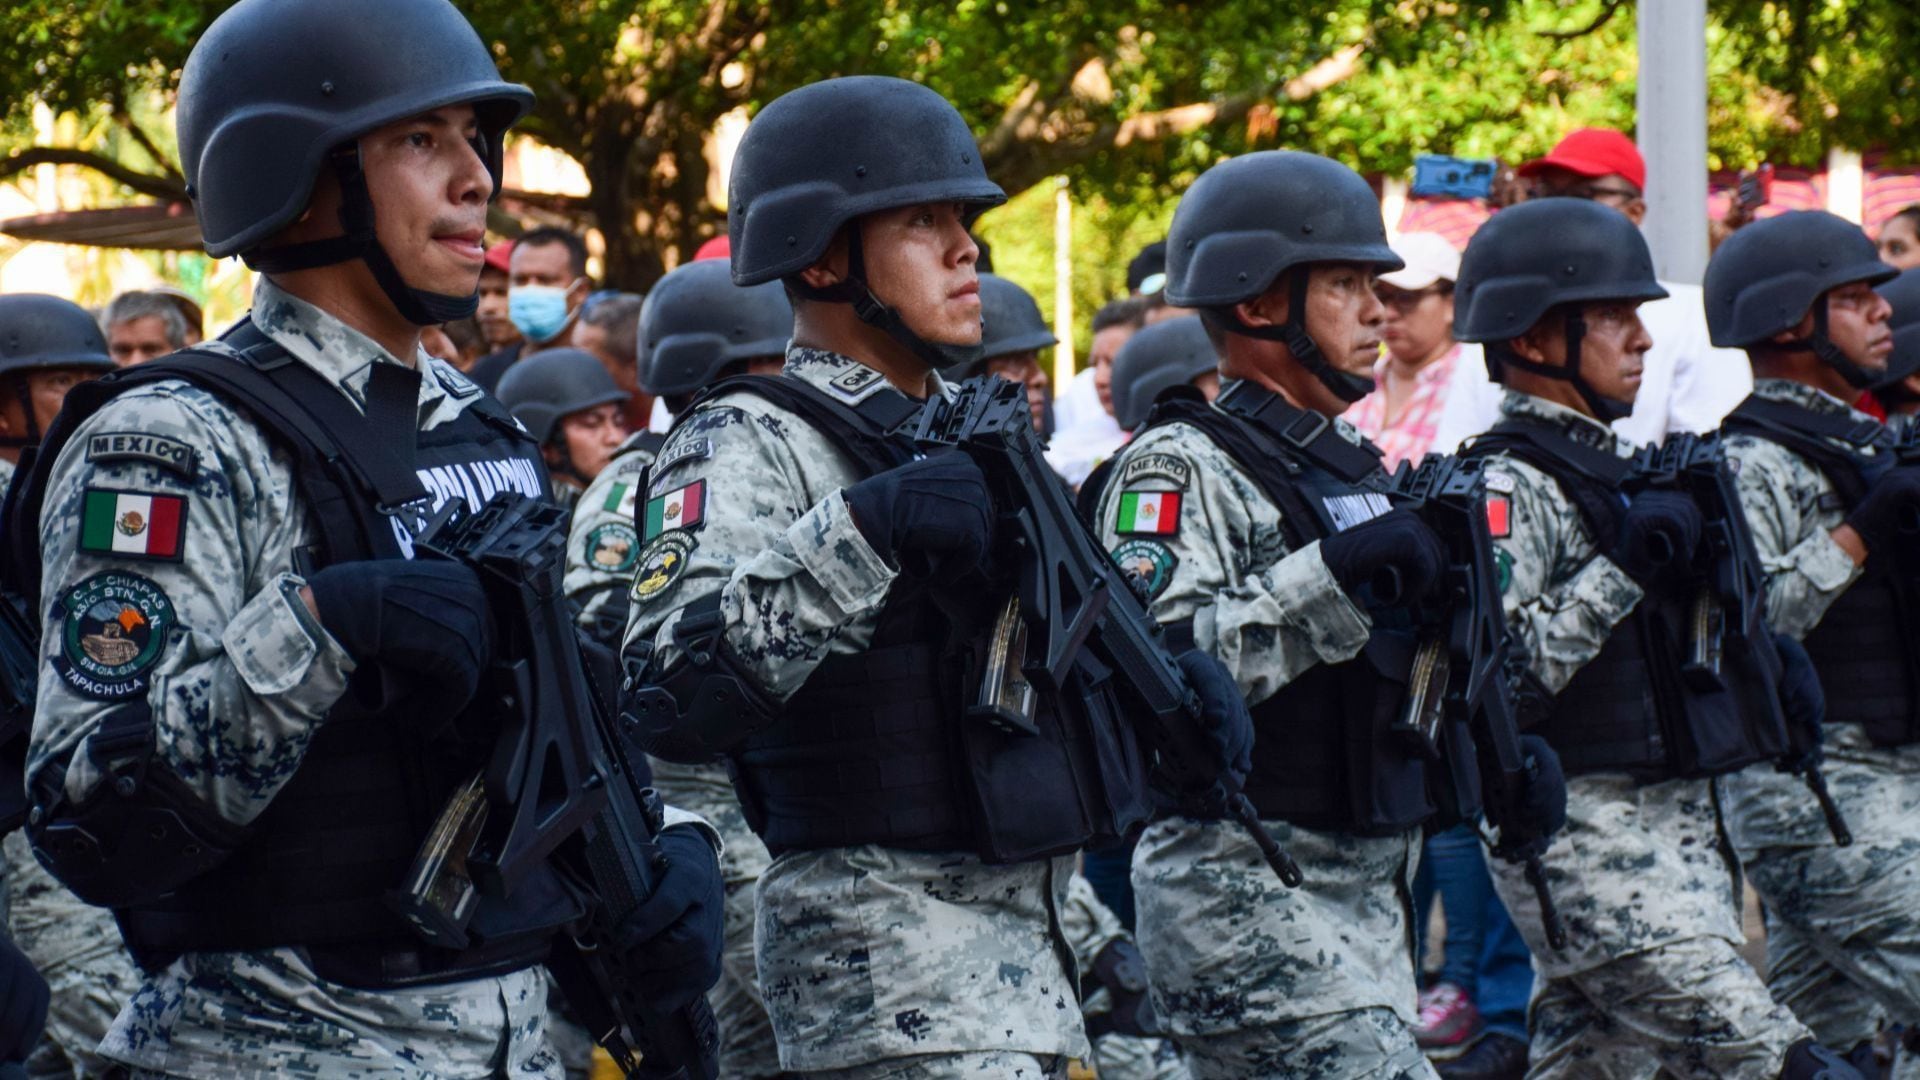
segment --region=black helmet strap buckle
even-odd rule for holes
[[[403,318],[418,326],[438,325],[470,316],[477,310],[478,290],[464,297],[419,290],[407,284],[378,240],[374,220],[375,212],[356,140],[336,148],[327,158],[342,191],[339,218],[344,235],[248,252],[243,258],[252,269],[265,274],[293,272],[360,259],[367,265],[381,289]],[[489,160],[483,140],[474,147],[484,160]]]
[[[1501,368],[1509,366],[1547,378],[1569,382],[1595,417],[1608,424],[1631,415],[1632,405],[1599,395],[1581,372],[1584,339],[1587,332],[1587,323],[1577,310],[1569,309],[1565,320],[1566,362],[1562,365],[1552,365],[1525,359],[1514,353],[1505,343],[1485,345],[1491,378],[1501,382]]]
[[[971,345],[945,345],[928,341],[908,326],[899,311],[878,298],[867,281],[862,230],[857,219],[845,226],[848,245],[848,268],[843,280],[827,287],[810,286],[797,273],[788,279],[789,286],[803,298],[822,302],[850,304],[859,319],[893,338],[931,368],[936,369],[977,361],[984,352],[984,342]]]
[[[1829,337],[1829,302],[1827,293],[1822,293],[1815,301],[1812,307],[1814,322],[1811,332],[1805,337],[1783,344],[1784,349],[1810,351],[1822,362],[1842,376],[1851,387],[1862,391],[1870,389],[1876,380],[1876,374],[1856,364],[1845,355]]]
[[[1296,361],[1343,402],[1357,402],[1376,388],[1375,379],[1338,370],[1330,362],[1305,329],[1305,311],[1311,274],[1308,266],[1298,266],[1290,283],[1288,316],[1284,323],[1277,326],[1252,326],[1241,320],[1233,307],[1220,309],[1229,330],[1239,335],[1283,343]]]

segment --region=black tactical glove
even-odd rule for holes
[[[1865,1080],[1866,1076],[1845,1058],[1809,1037],[1798,1041],[1790,1046],[1780,1074],[1781,1080]],[[1881,1072],[1876,1066],[1874,1073]]]
[[[1567,821],[1567,798],[1566,781],[1560,759],[1550,744],[1541,735],[1521,735],[1521,756],[1526,765],[1526,778],[1521,810],[1528,820],[1538,823],[1542,835],[1549,837],[1563,829]]]
[[[1363,585],[1373,583],[1376,602],[1398,605],[1419,600],[1437,583],[1445,567],[1445,549],[1436,534],[1418,516],[1405,509],[1396,509],[1321,540],[1321,556],[1338,583],[1351,595]]]
[[[985,558],[994,532],[994,511],[983,471],[963,452],[945,452],[905,464],[846,487],[842,493],[858,528],[872,547],[911,576],[949,580],[979,567]]]
[[[1654,586],[1668,573],[1683,572],[1690,566],[1704,528],[1704,520],[1696,503],[1687,495],[1670,491],[1646,491],[1633,498],[1627,510],[1611,560],[1644,588]]]
[[[1810,764],[1817,765],[1823,760],[1822,744],[1826,706],[1824,691],[1817,671],[1803,645],[1788,635],[1776,632],[1774,640],[1782,665],[1779,691],[1789,733],[1789,745],[1796,760],[1790,764],[1796,770]]]
[[[1862,536],[1871,556],[1888,555],[1905,546],[1920,543],[1920,465],[1901,465],[1889,470],[1876,480],[1845,521]]]
[[[0,933],[0,1063],[17,1065],[25,1062],[39,1040],[44,1029],[50,998],[48,985],[27,958],[9,938]]]
[[[1194,648],[1182,654],[1175,661],[1200,700],[1202,721],[1216,762],[1231,778],[1236,789],[1244,781],[1251,768],[1251,751],[1254,741],[1253,722],[1243,694],[1229,671],[1216,657]]]
[[[321,623],[359,665],[374,667],[379,685],[363,682],[356,671],[356,688],[371,705],[392,707],[409,698],[430,706],[431,720],[458,714],[473,697],[493,652],[494,630],[480,581],[470,567],[453,561],[386,559],[342,563],[322,569],[308,580]]]
[[[651,1001],[661,1012],[677,1009],[700,998],[719,980],[724,939],[724,889],[716,852],[708,838],[693,825],[675,825],[660,831],[656,842],[662,854],[654,893],[617,927],[615,943],[626,958],[626,970],[642,980]]]

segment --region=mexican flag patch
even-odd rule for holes
[[[1181,492],[1125,492],[1120,496],[1115,531],[1122,534],[1171,535],[1177,533],[1181,503]]]
[[[80,548],[86,552],[171,561],[180,561],[186,505],[183,497],[141,492],[88,489],[85,493]]]
[[[704,519],[704,507],[707,481],[701,480],[650,499],[646,505],[643,532],[644,537],[651,539],[671,530],[680,529],[692,529],[700,525]]]

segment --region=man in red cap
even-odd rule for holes
[[[508,298],[510,263],[514,242],[506,239],[487,249],[479,285],[479,301],[475,316],[481,328],[486,352],[519,347],[523,337],[509,317]]]
[[[1654,347],[1646,354],[1641,389],[1630,416],[1613,424],[1617,434],[1636,445],[1657,442],[1673,431],[1705,432],[1717,428],[1725,415],[1751,391],[1751,370],[1739,353],[1710,347],[1699,285],[1662,281],[1670,297],[1646,303],[1638,311],[1652,338]],[[1644,223],[1646,164],[1632,139],[1617,130],[1587,127],[1568,134],[1545,157],[1525,163],[1516,172],[1530,186],[1529,197],[1571,197],[1588,199],[1615,209],[1637,225]],[[1456,364],[1445,408],[1435,433],[1434,450],[1448,450],[1466,438],[1486,431],[1498,418],[1501,394],[1481,365]]]

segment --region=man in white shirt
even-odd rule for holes
[[[1638,311],[1654,342],[1645,356],[1641,387],[1631,415],[1612,424],[1618,435],[1636,445],[1660,441],[1670,431],[1711,431],[1752,389],[1752,376],[1745,357],[1736,351],[1710,347],[1700,286],[1662,281],[1670,297],[1646,303]],[[1645,164],[1636,146],[1623,133],[1590,127],[1568,134],[1546,157],[1521,165],[1518,175],[1532,181],[1532,195],[1586,198],[1616,209],[1639,226],[1645,217]],[[1484,364],[1456,364],[1432,449],[1450,451],[1463,440],[1486,431],[1497,420],[1501,390],[1489,380]]]

